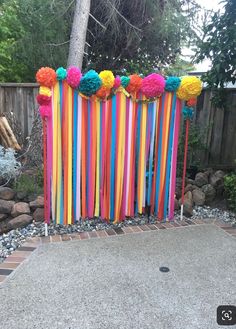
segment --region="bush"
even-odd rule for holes
[[[232,173],[227,175],[224,177],[224,185],[227,197],[227,199],[229,203],[229,208],[235,211],[236,211],[236,173]]]
[[[0,146],[0,173],[1,177],[5,182],[9,182],[12,179],[14,179],[19,175],[21,166],[20,162],[18,162],[15,156],[15,152],[13,149],[9,148],[10,149],[5,149],[4,147]]]

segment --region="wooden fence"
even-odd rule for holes
[[[234,89],[227,89],[229,106],[225,109],[215,108],[211,103],[211,99],[212,95],[210,91],[204,89],[198,100],[197,110],[194,120],[195,125],[205,130],[204,142],[206,145],[206,150],[201,152],[200,156],[201,162],[201,166],[225,169],[229,169],[236,166],[235,160],[236,158],[236,88]],[[25,138],[29,136],[31,131],[34,117],[34,112],[38,107],[36,100],[36,96],[38,92],[38,85],[35,83],[0,83],[0,114],[6,112],[13,112],[22,128],[23,137]]]
[[[34,118],[34,112],[38,107],[36,100],[36,96],[38,92],[38,84],[34,83],[0,83],[0,114],[8,112],[12,112],[15,116],[22,130],[23,137],[24,139],[29,136],[31,131]]]
[[[201,152],[200,156],[201,162],[201,166],[206,167],[210,167],[222,169],[230,169],[236,167],[236,95],[236,88],[234,89],[226,89],[227,95],[227,106],[225,109],[217,108],[211,104],[212,93],[208,90],[204,90],[198,100],[196,113],[194,121],[195,125],[204,130],[205,130],[204,142],[206,146],[206,150]]]

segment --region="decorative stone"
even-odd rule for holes
[[[8,217],[7,214],[0,214],[0,222],[4,220]]]
[[[215,176],[216,176],[223,179],[225,175],[224,171],[220,170],[219,170],[215,172]]]
[[[188,178],[187,181],[188,184],[195,185],[195,181],[192,179]]]
[[[12,210],[11,215],[14,217],[16,217],[22,214],[30,214],[30,209],[28,203],[22,202],[17,202],[19,203],[15,203]]]
[[[204,185],[208,184],[208,178],[206,174],[204,173],[200,173],[202,172],[198,173],[197,174],[195,178],[195,185],[199,187],[203,186]]]
[[[30,208],[34,209],[33,210],[37,208],[43,208],[44,206],[44,197],[40,196],[39,195],[36,199],[36,200],[30,202]]]
[[[28,194],[27,193],[26,191],[21,191],[17,192],[17,196],[16,194],[17,200],[20,200],[21,201],[26,199]]]
[[[207,184],[202,187],[202,190],[205,194],[205,201],[207,204],[213,201],[216,195],[216,191],[214,187],[210,184]]]
[[[27,226],[27,225],[31,223],[33,219],[32,217],[26,214],[22,214],[22,215],[16,217],[12,219],[10,219],[7,226],[8,226],[8,230],[14,229]]]
[[[192,191],[193,190],[193,186],[191,184],[187,184],[187,186],[185,188],[185,193],[189,192],[187,191]]]
[[[179,210],[180,206],[178,200],[176,199],[174,199],[174,210]]]
[[[205,201],[205,193],[203,192],[199,189],[194,189],[192,192],[193,200],[194,204],[200,206],[200,205],[204,205]]]
[[[33,215],[33,219],[37,222],[42,221],[44,221],[44,208],[38,208],[34,211]]]
[[[209,183],[214,187],[217,188],[219,186],[223,185],[223,178],[218,176],[214,174],[210,175]]]
[[[10,214],[12,210],[13,206],[15,202],[11,201],[4,200],[0,200],[0,213],[5,214]]]
[[[193,200],[191,191],[188,191],[184,196],[183,212],[185,216],[190,217],[193,215]],[[180,198],[179,203],[181,206],[181,200]]]
[[[0,199],[7,200],[11,200],[13,199],[15,195],[15,191],[8,187],[0,187]]]

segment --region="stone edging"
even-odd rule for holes
[[[140,233],[150,231],[165,229],[176,229],[194,225],[198,226],[201,225],[208,224],[199,219],[193,221],[191,220],[176,221],[161,223],[150,224],[142,225],[128,226],[115,228],[111,228],[107,230],[84,232],[61,235],[56,235],[45,237],[37,237],[27,238],[25,243],[20,247],[16,250],[0,264],[0,285],[14,272],[17,267],[30,257],[31,253],[35,251],[41,244],[57,242],[69,241],[74,240],[84,240],[96,238],[103,238],[113,236],[131,234]],[[230,224],[214,221],[212,224],[222,229],[228,234],[236,238],[236,227],[232,227]]]

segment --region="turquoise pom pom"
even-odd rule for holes
[[[194,111],[192,107],[187,107],[185,106],[182,111],[184,118],[185,119],[192,119],[194,114]]]
[[[64,67],[59,67],[56,71],[57,79],[58,81],[62,81],[62,80],[66,79],[67,75],[67,73],[66,69],[62,68]]]
[[[81,78],[79,90],[81,93],[87,96],[90,96],[96,93],[96,92],[102,85],[102,81],[97,72],[93,70],[90,70]]]
[[[121,79],[121,83],[122,87],[126,88],[129,84],[130,82],[130,78],[126,76],[122,76]]]
[[[175,91],[179,88],[181,81],[181,79],[177,77],[173,76],[174,77],[168,77],[166,81],[165,90],[170,92]]]

